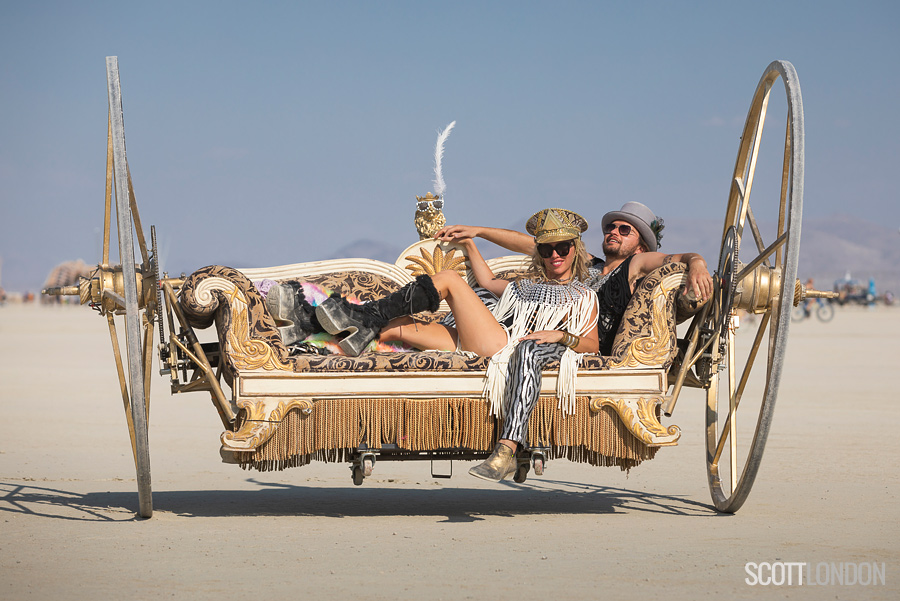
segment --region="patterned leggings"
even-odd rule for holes
[[[527,340],[518,344],[508,366],[508,378],[505,394],[504,403],[506,414],[500,438],[511,440],[523,445],[526,441],[528,422],[539,398],[543,368],[552,361],[560,359],[566,349],[564,345],[556,343],[537,344],[534,340]]]

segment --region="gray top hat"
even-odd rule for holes
[[[657,230],[661,230],[662,220],[658,219],[648,207],[640,202],[626,202],[619,211],[611,211],[602,217],[602,227],[605,233],[606,225],[616,220],[624,221],[637,228],[644,243],[651,252],[657,251],[659,244],[658,235],[651,225],[655,222]]]

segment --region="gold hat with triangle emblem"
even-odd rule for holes
[[[569,210],[556,208],[548,208],[534,214],[526,224],[526,231],[535,237],[537,244],[580,238],[582,232],[588,229],[587,221],[581,216]]]

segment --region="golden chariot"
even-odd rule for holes
[[[153,514],[148,435],[149,393],[154,353],[173,393],[208,392],[223,424],[221,459],[249,469],[274,470],[303,465],[314,460],[350,463],[353,483],[361,485],[378,461],[486,458],[493,447],[500,427],[482,394],[487,359],[446,352],[364,353],[359,357],[290,354],[278,334],[279,325],[252,282],[262,280],[312,282],[366,301],[397,289],[419,274],[455,268],[473,284],[463,246],[424,239],[409,246],[393,264],[366,259],[341,259],[244,270],[215,265],[175,278],[160,273],[154,227],[148,245],[139,217],[126,158],[122,101],[116,57],[107,57],[109,119],[103,251],[99,265],[77,286],[44,290],[48,294],[79,295],[83,304],[91,304],[108,322],[136,467],[140,516]],[[530,472],[540,477],[547,461],[557,458],[628,469],[654,457],[660,447],[677,445],[682,430],[667,423],[685,386],[705,391],[706,465],[713,502],[718,511],[734,513],[744,502],[756,477],[772,418],[793,307],[806,298],[824,295],[800,285],[797,275],[803,189],[803,111],[797,73],[789,62],[775,61],[767,67],[755,91],[742,135],[728,199],[712,299],[703,306],[680,293],[686,278],[681,264],[668,264],[646,277],[632,298],[610,356],[586,356],[578,374],[576,409],[570,415],[557,408],[555,367],[551,364],[543,374],[542,395],[529,425],[529,448],[520,450],[515,482],[524,482]],[[777,226],[768,238],[753,215],[750,197],[770,92],[781,78],[788,104]],[[752,316],[755,329],[746,357],[735,353],[739,314]],[[508,256],[488,261],[495,273],[512,275],[526,266],[524,256]],[[121,264],[109,264],[110,229],[114,202]],[[200,342],[195,330],[215,325],[216,342]],[[751,372],[764,381],[748,402]],[[125,329],[124,358],[119,348],[117,316]],[[740,423],[750,423],[750,435],[737,436]],[[684,322],[685,334],[678,339],[677,324]]]

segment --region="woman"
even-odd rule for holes
[[[519,342],[531,340],[538,344],[559,343],[567,347],[561,359],[557,393],[565,406],[574,403],[575,378],[579,354],[598,352],[597,295],[580,281],[588,277],[588,256],[580,236],[589,226],[581,216],[563,209],[545,209],[532,216],[525,227],[535,240],[532,263],[526,274],[513,282],[496,278],[470,239],[465,242],[471,268],[479,285],[501,297],[492,313],[457,271],[444,271],[432,276],[421,276],[397,292],[382,299],[361,305],[353,305],[336,296],[328,299],[316,308],[317,321],[331,334],[351,332],[340,344],[347,354],[358,355],[376,336],[382,341],[399,341],[423,350],[463,351],[492,358],[486,374],[485,396],[491,401],[493,415],[503,415],[508,361]],[[447,300],[455,319],[455,327],[437,323],[421,324],[409,316],[417,312],[436,309],[441,299]],[[514,471],[516,441],[502,439],[485,465],[502,459],[504,478]],[[471,471],[478,476],[479,466]]]

